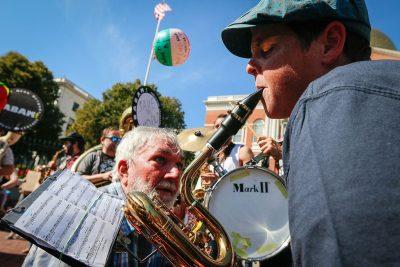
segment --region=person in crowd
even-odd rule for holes
[[[4,184],[3,182],[0,187],[0,198],[1,200],[0,205],[0,209],[1,215],[4,215],[6,211],[10,208],[14,207],[15,203],[10,203],[10,197],[11,193],[10,189],[12,189],[18,186],[19,185],[19,181],[18,177],[17,172],[15,169],[12,174],[8,176],[3,177]],[[18,235],[12,232],[10,232],[6,237],[6,239],[12,239],[17,237]],[[19,196],[16,193],[17,197]]]
[[[10,192],[9,189],[15,186],[18,181],[18,177],[16,181],[14,176],[12,176],[14,169],[14,155],[12,150],[7,142],[1,141],[0,158],[0,212],[3,214],[6,210]],[[4,135],[3,131],[0,133]]]
[[[151,196],[157,195],[164,204],[171,209],[178,194],[179,186],[179,179],[183,170],[183,154],[181,149],[178,144],[176,136],[172,131],[160,128],[153,128],[140,126],[125,134],[117,149],[115,157],[115,165],[113,169],[113,183],[102,188],[103,191],[116,196],[123,200],[126,200],[126,195],[133,190],[141,191]],[[136,259],[122,249],[117,241],[109,258],[108,266],[172,266],[167,259],[157,252],[150,257],[145,263],[139,265]],[[152,252],[155,248],[143,237],[138,234],[127,220],[123,219],[119,234],[123,236],[122,240],[130,240],[124,245],[128,246],[130,251],[135,251],[138,256],[143,258]],[[33,245],[22,266],[63,266],[64,264],[57,259],[41,249]]]
[[[9,145],[3,142],[1,150],[0,161],[0,177],[2,177],[1,181],[1,185],[6,183],[11,179],[9,179],[15,168],[14,165],[14,155],[12,150]]]
[[[226,171],[230,171],[242,166],[253,158],[254,154],[250,148],[244,145],[235,143],[230,140],[223,151],[218,155],[218,160],[220,164]],[[224,120],[229,114],[220,114],[214,122],[214,129],[218,129],[221,125]]]
[[[47,167],[51,169],[52,171],[56,171],[66,169],[70,169],[78,157],[83,153],[85,144],[84,138],[76,132],[73,132],[67,136],[59,139],[63,143],[62,148],[63,157],[62,155],[60,158],[55,158],[47,164]],[[57,156],[59,155],[57,151]]]
[[[95,184],[100,182],[107,181],[111,181],[112,177],[112,170],[114,166],[115,161],[114,160],[115,155],[117,146],[121,140],[120,130],[110,127],[103,130],[102,134],[100,139],[102,146],[101,150],[94,151],[85,156],[85,157],[78,167],[77,172],[90,181]]]
[[[19,181],[17,173],[17,170],[14,170],[11,174],[3,178],[4,183],[0,185],[0,188],[3,190],[7,190],[18,186],[19,185]]]
[[[242,166],[253,158],[254,154],[250,148],[242,144],[236,144],[230,139],[225,146],[225,148],[217,155],[216,159],[219,165],[227,172],[231,171],[237,168]],[[211,184],[218,178],[218,174],[211,170],[208,172],[201,172],[201,179],[202,183],[209,184],[207,185]],[[218,129],[221,125],[221,124],[228,115],[224,113],[225,114],[219,114],[214,122],[213,129]]]
[[[394,266],[400,264],[400,256],[396,246],[400,241],[400,204],[399,182],[400,168],[398,161],[400,154],[400,63],[395,61],[371,61],[370,35],[371,29],[367,8],[364,0],[305,1],[293,0],[281,1],[263,0],[222,31],[222,40],[229,51],[239,57],[250,58],[246,71],[254,77],[256,88],[263,91],[262,101],[266,114],[271,118],[283,118],[290,117],[284,139],[283,154],[284,176],[288,183],[289,203],[289,220],[294,266]]]

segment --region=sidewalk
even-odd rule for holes
[[[8,240],[7,241],[6,236],[10,233],[5,231],[0,231],[0,265],[2,266],[13,267],[17,267],[21,266],[24,260],[25,256],[22,252],[24,249],[28,247],[28,243],[26,240],[18,239],[14,239]]]

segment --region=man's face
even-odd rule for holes
[[[247,66],[246,71],[255,77],[256,89],[264,89],[262,101],[265,110],[269,118],[285,118],[289,116],[295,104],[310,82],[321,75],[321,66],[317,57],[321,51],[313,42],[309,49],[303,49],[295,33],[286,26],[278,24],[257,27],[252,30],[252,39],[251,43],[252,57]]]
[[[137,151],[137,155],[133,160],[132,164],[128,168],[128,173],[127,177],[122,176],[121,183],[127,193],[133,190],[143,191],[148,194],[156,192],[157,196],[168,206],[171,208],[178,194],[179,188],[179,179],[183,169],[183,160],[181,155],[177,148],[165,142],[165,140],[157,139],[152,144],[148,144]]]
[[[217,118],[214,123],[214,129],[219,129],[221,125],[225,118]]]
[[[63,148],[65,154],[68,155],[72,155],[73,153],[73,149],[72,142],[70,141],[64,141],[63,144],[62,148]]]
[[[103,149],[103,153],[104,153],[111,157],[114,157],[116,152],[116,148],[119,143],[120,139],[120,134],[119,130],[114,130],[108,132],[105,137],[102,138],[101,142],[103,146],[102,151]]]

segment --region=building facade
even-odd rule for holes
[[[61,111],[64,115],[64,123],[62,129],[63,131],[61,136],[65,136],[68,126],[74,123],[76,116],[76,112],[78,108],[82,107],[84,103],[90,99],[95,98],[84,90],[79,87],[71,81],[65,78],[55,78],[54,81],[58,84],[59,88],[59,97],[57,101],[57,104]]]

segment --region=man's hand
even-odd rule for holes
[[[282,157],[282,148],[274,139],[270,137],[262,136],[261,138],[260,136],[257,142],[263,154],[264,154],[267,156],[271,156],[276,160],[280,160]]]
[[[101,176],[104,181],[112,181],[112,171],[107,172],[103,173],[102,172]]]

